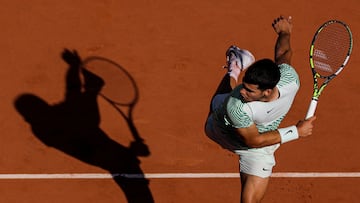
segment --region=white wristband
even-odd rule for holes
[[[297,127],[294,125],[292,126],[278,129],[281,139],[281,144],[283,144],[287,142],[289,142],[293,140],[295,140],[299,138]]]

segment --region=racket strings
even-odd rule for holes
[[[120,105],[131,105],[135,103],[137,99],[138,95],[137,88],[134,80],[124,68],[117,64],[111,61],[105,59],[99,58],[91,58],[86,61],[83,67],[104,80],[104,85],[100,93],[104,97],[108,100]]]
[[[341,68],[348,55],[349,49],[351,45],[350,43],[351,37],[348,31],[345,26],[339,23],[332,23],[324,28],[319,32],[317,37],[314,43],[313,58],[314,67],[319,74],[323,76],[328,76],[333,74],[337,72],[339,68]]]

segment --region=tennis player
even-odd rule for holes
[[[206,135],[224,148],[235,153],[239,156],[241,182],[242,186],[241,197],[241,202],[245,203],[256,202],[260,202],[264,197],[275,162],[274,153],[280,145],[299,138],[308,136],[312,134],[313,124],[315,117],[300,121],[295,125],[278,129],[280,123],[288,112],[292,104],[300,86],[299,76],[291,65],[292,51],[290,45],[290,37],[292,29],[291,17],[287,18],[280,16],[273,21],[272,25],[277,35],[275,47],[275,56],[274,61],[270,59],[263,59],[256,61],[250,51],[231,46],[226,52],[227,58],[227,68],[228,72],[222,80],[211,102],[210,112],[206,122],[205,129]],[[241,84],[236,83],[241,71],[246,69],[246,71]]]

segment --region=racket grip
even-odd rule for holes
[[[312,99],[309,106],[307,113],[305,118],[306,120],[313,116],[314,116],[318,101],[314,99]]]

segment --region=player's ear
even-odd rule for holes
[[[272,89],[267,89],[262,92],[264,92],[264,96],[268,97],[269,96],[271,95],[274,90]]]

